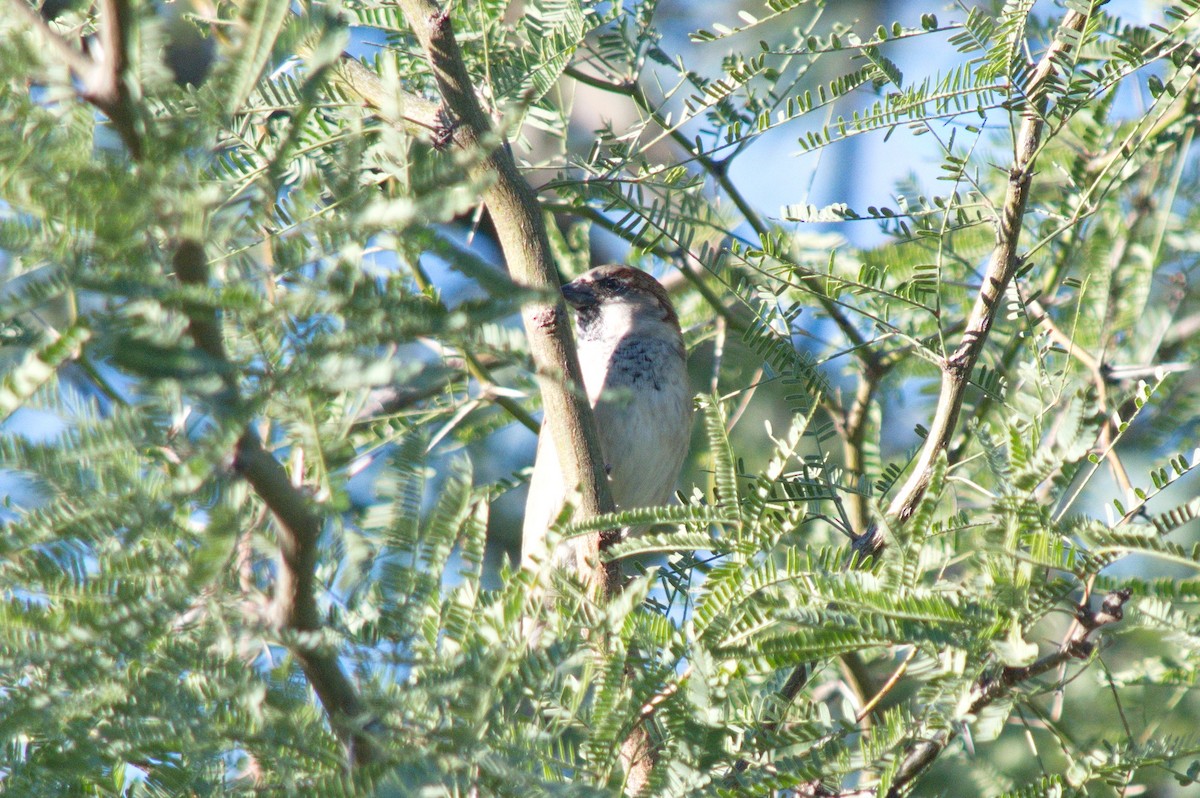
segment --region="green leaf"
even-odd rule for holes
[[[230,69],[231,86],[226,101],[226,112],[232,114],[241,110],[257,85],[273,54],[276,42],[289,16],[291,4],[288,0],[246,0],[239,22],[241,34]]]

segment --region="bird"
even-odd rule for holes
[[[562,286],[562,296],[576,313],[578,351],[584,388],[596,419],[603,462],[617,510],[663,505],[670,499],[689,447],[692,411],[685,347],[677,314],[664,287],[652,275],[630,266],[610,264],[596,267]],[[554,442],[543,424],[539,438],[523,526],[522,563],[529,567],[545,560],[545,532],[562,510],[566,492]],[[571,566],[569,551],[554,553],[557,564]]]

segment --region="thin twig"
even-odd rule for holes
[[[861,722],[868,718],[874,709],[895,686],[906,671],[909,665],[916,655],[919,648],[913,646],[905,658],[871,699],[864,704],[856,716],[856,721]]]
[[[863,451],[866,443],[867,423],[870,417],[870,408],[883,377],[888,368],[873,360],[866,365],[859,377],[855,395],[849,409],[839,419],[837,415],[834,420],[839,422],[843,447],[844,466],[848,473],[860,480],[866,472]],[[856,539],[866,533],[870,517],[868,499],[865,491],[856,489],[850,493],[848,509],[852,532]]]
[[[510,397],[499,394],[493,389],[496,383],[489,370],[473,353],[464,348],[463,356],[467,364],[468,370],[481,386],[483,397],[504,409],[515,420],[536,434],[540,431],[539,424],[519,403]]]
[[[1075,340],[1060,329],[1042,305],[1035,299],[1023,300],[1032,315],[1032,321],[1045,329],[1053,341],[1065,349],[1069,357],[1073,357],[1089,371],[1097,397],[1097,403],[1104,414],[1095,448],[1104,454],[1116,483],[1126,497],[1133,496],[1133,486],[1127,471],[1114,447],[1118,422],[1109,410],[1108,386],[1102,359],[1093,356],[1080,346]]]
[[[101,58],[86,75],[81,76],[84,88],[81,95],[103,112],[110,120],[134,160],[140,160],[143,152],[142,136],[139,128],[140,110],[133,99],[128,80],[130,61],[128,35],[134,24],[134,12],[128,0],[100,0],[100,28]]]
[[[440,104],[402,90],[386,86],[376,73],[348,54],[344,54],[337,63],[331,73],[342,89],[357,95],[387,122],[414,136],[427,140],[435,139],[445,127]]]

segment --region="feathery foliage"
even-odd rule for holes
[[[13,795],[619,795],[1181,795],[1200,781],[1200,545],[1197,534],[1199,172],[1193,146],[1200,103],[1200,3],[1183,0],[1122,20],[1120,5],[1085,0],[892,4],[882,25],[870,5],[778,0],[745,9],[707,3],[690,31],[661,0],[546,0],[442,4],[494,133],[465,149],[402,4],[382,1],[48,4],[3,0],[0,50],[0,785]],[[602,551],[627,582],[612,600],[597,599],[575,574],[511,565],[525,464],[516,453],[541,404],[518,311],[545,295],[509,280],[492,243],[506,220],[481,208],[495,147],[510,150],[537,196],[564,276],[583,270],[600,251],[659,273],[685,324],[700,418],[677,504],[580,519],[568,508],[551,534],[563,538],[626,525],[647,529]],[[877,155],[912,168],[873,179]],[[646,775],[627,763],[637,739]]]

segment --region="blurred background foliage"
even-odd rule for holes
[[[408,96],[438,99],[428,62],[393,2],[45,2],[7,0],[0,18],[0,522],[0,783],[14,795],[347,794],[620,794],[624,777],[617,750],[643,726],[659,751],[646,795],[929,795],[1200,795],[1196,515],[1198,163],[1194,153],[1200,4],[1193,2],[629,2],[472,0],[447,4],[477,92],[542,204],[564,279],[605,261],[626,260],[661,277],[680,308],[700,412],[676,507],[649,514],[663,526],[616,549],[632,582],[618,601],[598,606],[565,576],[514,572],[524,494],[540,407],[517,310],[536,295],[508,281],[473,167],[483,155],[446,146],[443,131],[390,124]],[[957,347],[995,242],[1031,73],[1068,9],[1089,15],[1055,77],[1020,234],[1020,262],[967,391],[958,430],[913,518],[901,526],[885,516],[934,416],[940,361]],[[322,522],[315,572],[320,630],[282,629],[271,614],[280,521],[239,473],[234,450],[251,428]],[[112,8],[126,15],[128,118],[98,113],[55,40],[95,58]],[[335,652],[366,706],[353,731],[323,712],[296,658],[308,650]],[[1098,629],[1067,663],[1024,676],[1079,635],[1075,610],[1130,589],[1122,624]],[[850,539],[882,523],[889,545],[873,564],[850,569]],[[368,103],[346,74],[348,56],[376,74],[387,101]],[[365,728],[379,750],[348,772],[342,743]],[[205,273],[186,280],[177,257],[181,240],[202,243]],[[556,589],[532,636],[526,620],[547,582]],[[924,745],[938,746],[931,769],[904,770]]]

